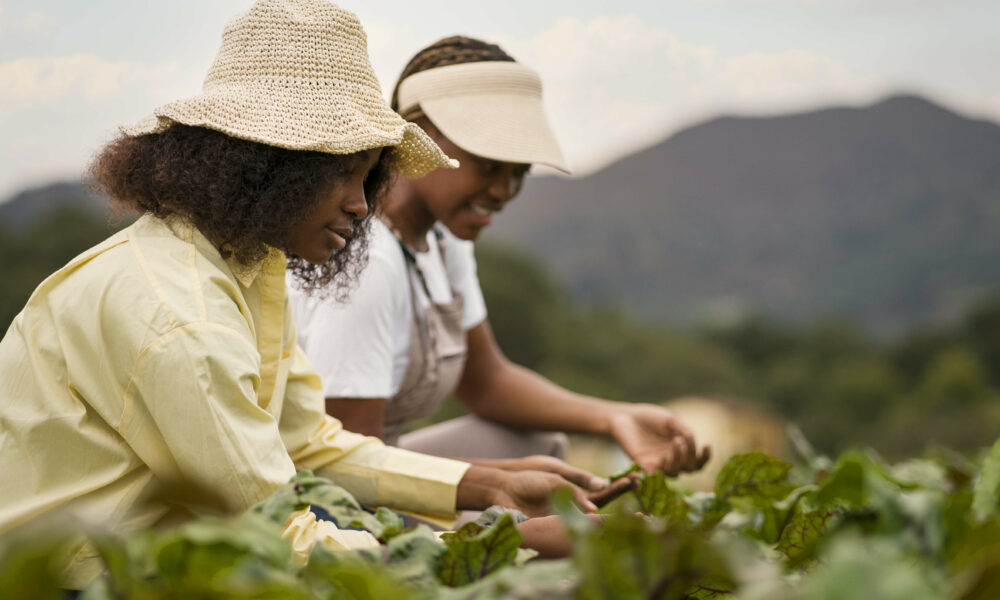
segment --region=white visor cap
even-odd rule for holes
[[[506,61],[487,61],[444,66],[415,73],[401,82],[398,93],[399,113],[405,115],[418,107],[445,136],[463,150],[485,158],[509,163],[543,164],[568,173],[568,167],[546,117],[542,102],[542,82],[535,71],[517,63]]]

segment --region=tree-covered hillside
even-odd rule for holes
[[[496,217],[487,238],[515,244],[537,256],[579,300],[621,303],[662,324],[725,318],[742,311],[761,312],[784,321],[804,322],[823,315],[842,315],[885,333],[918,321],[951,318],[1000,279],[1000,134],[998,124],[971,120],[916,97],[895,97],[866,108],[835,108],[802,114],[765,118],[719,118],[684,130],[665,141],[584,178],[530,177],[522,196]]]
[[[935,442],[965,450],[989,443],[1000,429],[1000,300],[983,301],[944,328],[914,328],[890,341],[878,341],[849,321],[819,320],[795,326],[759,316],[721,327],[675,328],[654,325],[631,312],[575,302],[539,263],[521,251],[486,243],[478,246],[479,273],[496,338],[511,358],[579,392],[626,401],[661,402],[686,395],[737,398],[799,424],[822,450],[832,452],[857,444],[869,445],[892,457],[905,455]],[[103,217],[68,208],[49,214],[29,229],[13,232],[0,227],[0,256],[4,256],[4,284],[0,289],[0,330],[5,331],[36,285],[72,257],[107,236],[114,227]],[[446,410],[438,419],[455,414]]]

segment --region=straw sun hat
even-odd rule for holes
[[[417,178],[439,167],[456,167],[458,162],[448,158],[417,125],[406,121],[388,107],[368,58],[366,36],[356,16],[324,0],[258,0],[250,10],[231,19],[223,34],[221,48],[205,79],[202,94],[163,105],[143,121],[121,131],[134,136],[162,132],[174,122],[213,129],[238,138],[294,150],[310,150],[338,154],[348,154],[382,146],[396,146],[398,171],[404,176]]]
[[[569,173],[568,167],[546,117],[542,101],[542,85],[538,74],[533,70],[515,62],[503,61],[484,61],[443,66],[414,73],[400,82],[398,90],[398,104],[401,115],[414,114],[419,110],[453,143],[472,154],[499,161],[517,163],[541,163]]]

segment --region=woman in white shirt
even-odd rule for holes
[[[405,68],[393,96],[393,108],[409,121],[416,123],[461,164],[458,169],[437,171],[417,180],[396,180],[387,195],[381,220],[375,220],[368,265],[349,303],[313,298],[292,290],[292,304],[303,347],[323,378],[327,410],[351,429],[377,436],[402,447],[510,470],[537,469],[552,471],[587,488],[599,489],[600,480],[559,460],[565,453],[565,434],[549,432],[578,432],[611,436],[644,470],[674,474],[700,468],[708,458],[708,448],[699,451],[689,430],[670,411],[655,405],[616,402],[575,394],[506,359],[493,338],[477,276],[472,242],[519,190],[531,163],[541,163],[566,171],[564,159],[547,123],[541,104],[541,83],[535,72],[517,63],[499,47],[469,38],[452,36],[419,52]],[[470,412],[468,416],[403,435],[406,425],[434,412],[452,392]]]

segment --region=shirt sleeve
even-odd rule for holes
[[[332,298],[323,299],[307,296],[301,292],[292,292],[292,304],[295,320],[302,332],[301,345],[321,378],[323,395],[329,398],[388,398],[394,394],[393,373],[395,343],[400,320],[409,323],[405,266],[401,272],[384,253],[372,252],[369,263],[347,301],[340,302]]]
[[[477,273],[477,265],[474,253],[474,244],[470,241],[462,240],[456,237],[443,227],[447,245],[445,263],[447,274],[453,288],[462,294],[464,306],[463,311],[463,327],[467,330],[471,329],[487,318],[487,312]]]
[[[296,344],[293,348],[280,425],[288,452],[298,469],[309,469],[347,489],[362,504],[435,515],[452,516],[456,509],[457,486],[470,465],[464,462],[421,454],[385,445],[378,439],[346,431],[338,420],[326,414],[323,395],[319,379],[304,353]],[[294,321],[285,320],[294,330],[288,333],[290,340],[295,343]]]
[[[225,508],[234,511],[243,511],[267,497],[294,475],[295,467],[284,446],[275,417],[258,405],[256,391],[260,383],[260,357],[248,333],[215,323],[201,322],[175,328],[157,338],[139,354],[124,405],[121,430],[132,447],[160,480],[170,482],[181,482],[203,490]]]

